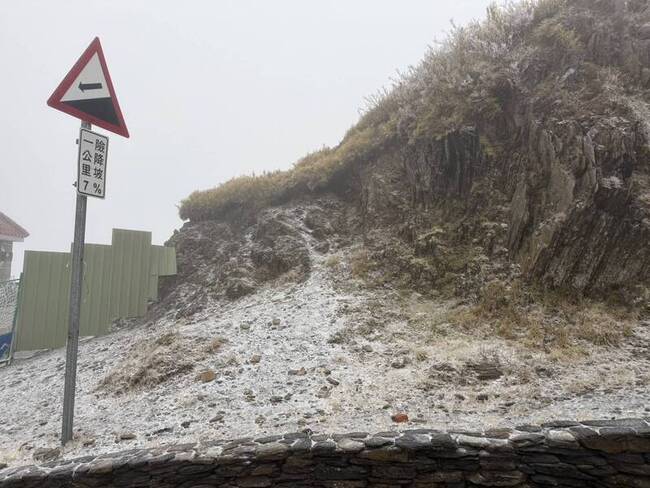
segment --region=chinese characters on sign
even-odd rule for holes
[[[106,170],[108,149],[108,138],[99,134],[90,131],[86,129],[80,129],[79,146],[78,169],[77,189],[80,194],[104,199],[105,195]]]

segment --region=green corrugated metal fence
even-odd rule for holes
[[[114,248],[113,269],[113,277],[111,289],[111,311],[115,317],[135,317],[143,315],[146,311],[151,265],[151,234],[147,232],[134,232],[115,229],[113,233],[112,247]]]
[[[176,260],[174,248],[151,245],[151,232],[113,229],[112,245],[86,244],[84,250],[84,277],[82,297],[80,332],[82,336],[107,334],[112,321],[118,318],[144,316],[149,299],[157,299],[158,277],[176,274]],[[64,347],[67,335],[70,277],[70,253],[26,251],[25,255],[23,277],[23,288],[18,306],[18,318],[16,330],[16,351]]]
[[[149,286],[149,298],[156,301],[158,298],[158,277],[176,275],[177,270],[175,249],[173,247],[157,246],[152,246],[151,265],[151,272]]]

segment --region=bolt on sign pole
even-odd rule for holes
[[[87,196],[77,191],[76,198],[76,208],[71,267],[71,280],[69,310],[69,322],[66,349],[65,375],[63,409],[61,441],[64,445],[73,438],[73,425],[76,379],[81,306],[83,273],[83,263],[87,202]],[[81,129],[91,130],[91,124],[81,121]],[[81,139],[77,143],[81,145]]]
[[[76,190],[76,210],[73,247],[72,249],[69,324],[66,347],[66,360],[61,442],[65,444],[73,438],[73,427],[78,347],[82,298],[83,263],[87,201],[88,196],[104,199],[106,191],[106,174],[108,150],[108,137],[91,131],[91,124],[128,138],[129,134],[113,86],[99,38],[95,38],[81,56],[47,101],[48,106],[82,120],[78,143],[78,160]]]

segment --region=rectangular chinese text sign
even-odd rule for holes
[[[105,198],[105,192],[106,172],[108,148],[108,137],[93,132],[86,129],[80,129],[79,145],[78,168],[77,190],[80,194],[100,198]]]

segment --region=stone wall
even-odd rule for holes
[[[10,279],[11,275],[11,264],[13,255],[12,250],[12,242],[0,240],[0,281],[6,281]]]
[[[127,487],[282,487],[376,488],[399,487],[650,487],[650,418],[608,421],[574,422],[555,422],[538,426],[531,425],[480,432],[446,432],[424,429],[374,434],[352,433],[336,435],[314,435],[304,432],[262,438],[187,444],[148,449],[140,449],[31,466],[0,470],[0,487],[93,487],[104,486]]]

